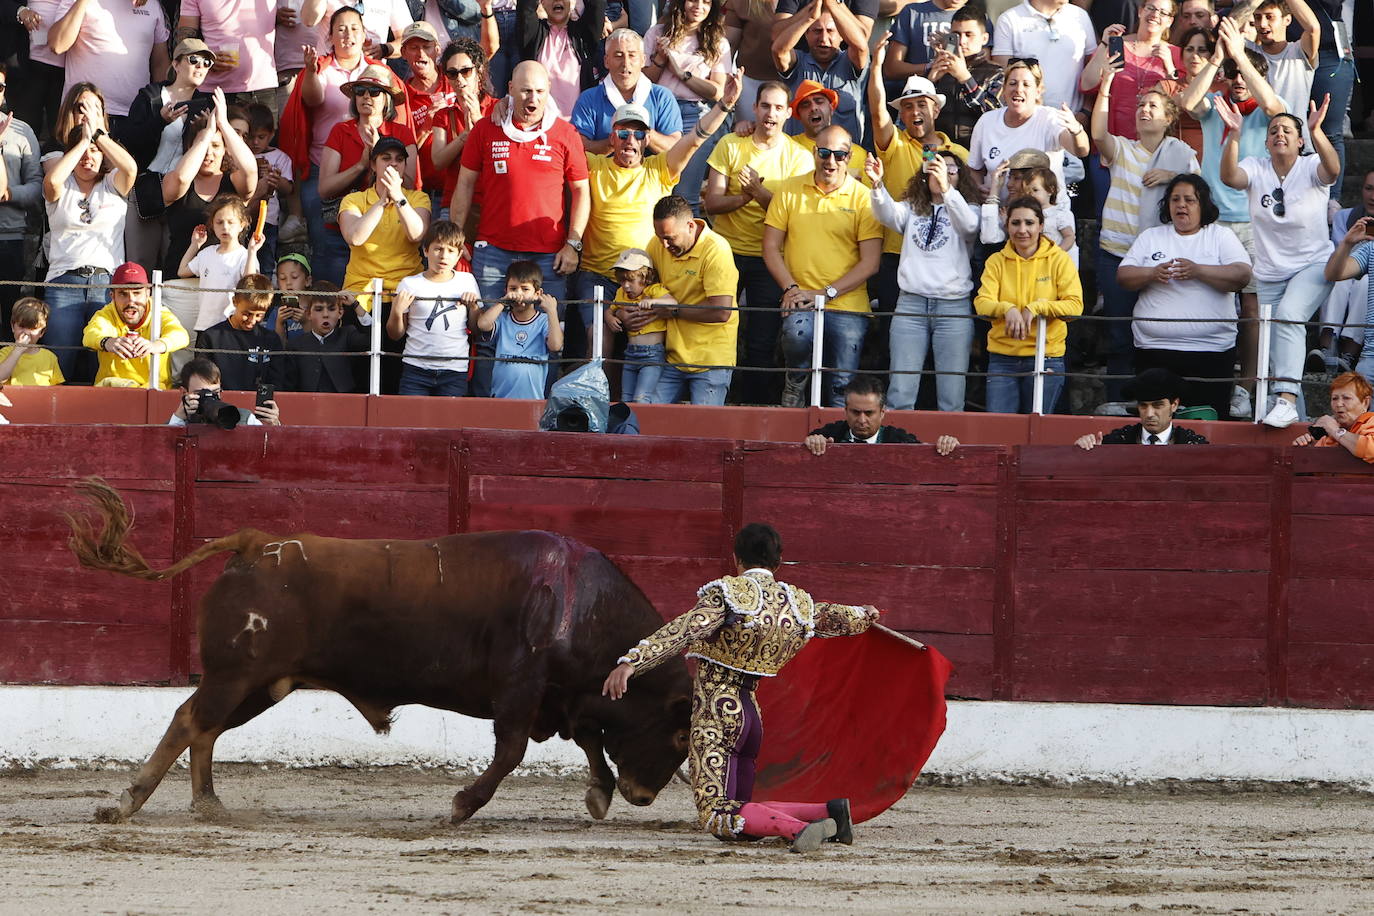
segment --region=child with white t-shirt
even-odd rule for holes
[[[248,273],[255,273],[257,253],[263,244],[263,236],[255,232],[246,248],[242,243],[242,237],[248,230],[248,210],[243,198],[236,195],[223,195],[212,200],[205,212],[209,229],[204,225],[195,228],[179,268],[179,277],[200,279],[199,310],[191,336],[191,346],[195,345],[195,333],[209,328],[224,320],[233,310],[232,291],[238,287],[238,281]],[[219,245],[204,248],[212,231]]]
[[[1002,178],[1007,178],[1008,198],[1030,196],[1042,205],[1044,216],[1041,232],[1069,255],[1075,266],[1079,267],[1079,249],[1076,242],[1076,222],[1070,209],[1056,204],[1059,196],[1059,179],[1051,168],[1039,166],[1026,169],[1015,181],[1011,172],[999,167],[993,178],[994,194],[982,206],[980,240],[987,244],[1003,244],[1006,240],[1005,224],[1006,218],[1005,208],[999,200]]]
[[[277,243],[283,201],[297,214],[300,208],[299,198],[294,193],[293,169],[290,157],[281,150],[271,146],[271,140],[276,131],[274,118],[270,107],[260,103],[254,103],[244,108],[247,128],[245,141],[258,162],[259,184],[254,198],[266,200],[268,204],[264,229],[265,243],[259,255],[260,270],[269,274],[276,264]],[[232,118],[230,124],[237,128],[239,122]]]
[[[403,278],[398,284],[391,312],[387,322],[387,332],[393,340],[406,339],[398,393],[402,395],[437,396],[463,396],[467,394],[469,342],[469,325],[479,308],[479,289],[473,275],[456,269],[463,253],[465,239],[462,230],[451,221],[441,220],[430,225],[421,242],[428,265],[423,273]]]

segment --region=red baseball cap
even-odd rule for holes
[[[111,283],[116,286],[147,286],[150,282],[146,271],[140,264],[133,262],[127,262],[117,267],[112,276]]]

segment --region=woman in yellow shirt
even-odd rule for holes
[[[1044,220],[1041,206],[1034,198],[1022,197],[1009,202],[1007,213],[1007,245],[988,259],[974,304],[977,314],[994,319],[988,338],[987,412],[997,413],[1028,413],[1032,406],[1037,322],[1046,321],[1044,410],[1052,413],[1064,383],[1064,358],[1067,327],[1064,318],[1082,314],[1082,288],[1076,269],[1064,250],[1042,235]]]

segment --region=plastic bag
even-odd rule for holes
[[[549,431],[567,427],[568,414],[564,418],[564,424],[560,428],[559,417],[570,408],[580,408],[586,416],[586,432],[603,433],[607,430],[609,407],[609,382],[598,360],[579,367],[553,384],[538,426],[542,430]]]

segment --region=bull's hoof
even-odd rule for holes
[[[607,816],[611,802],[611,796],[605,789],[597,785],[588,787],[585,797],[585,801],[588,811],[594,819],[601,820]]]
[[[477,811],[480,805],[475,805],[464,799],[460,792],[459,796],[454,797],[451,819],[451,823],[455,825],[461,824],[471,818],[473,814]]]
[[[104,806],[97,808],[94,820],[98,823],[121,823],[128,820],[132,815],[135,809],[134,800],[130,791],[126,788],[121,794],[118,807]]]
[[[218,797],[213,795],[205,795],[192,800],[191,808],[197,819],[212,822],[226,822],[229,818],[228,811]]]

